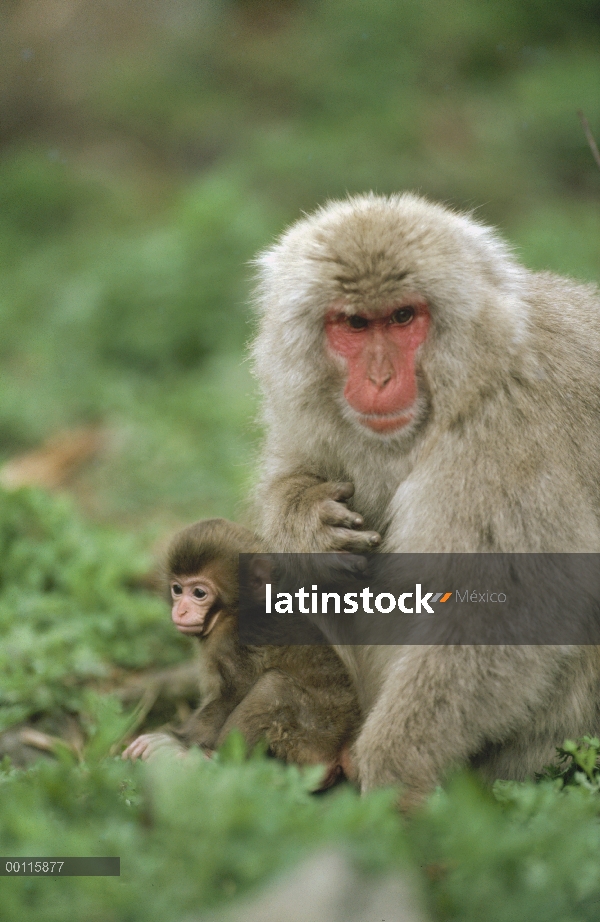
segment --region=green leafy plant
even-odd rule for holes
[[[557,747],[557,760],[555,764],[546,767],[543,773],[538,776],[538,780],[549,779],[559,782],[560,786],[581,785],[586,787],[595,792],[600,792],[600,739],[586,735],[576,741],[566,740],[562,747]]]
[[[84,523],[67,499],[52,497],[38,490],[25,489],[0,495],[0,638],[0,728],[4,729],[31,715],[59,708],[78,711],[85,703],[85,684],[107,679],[114,670],[134,669],[176,662],[184,657],[189,649],[173,631],[161,600],[140,587],[140,580],[152,564],[140,541],[112,530]]]

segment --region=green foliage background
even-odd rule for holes
[[[67,753],[22,774],[7,766],[0,785],[0,851],[4,854],[122,854],[123,879],[3,880],[0,901],[6,918],[63,919],[68,898],[71,916],[94,920],[171,918],[228,900],[324,842],[340,842],[371,872],[397,867],[416,868],[435,919],[592,920],[600,915],[598,796],[592,771],[484,793],[466,777],[455,780],[406,828],[397,820],[387,792],[361,800],[349,789],[315,800],[299,774],[258,757],[246,763],[234,748],[214,764],[189,762],[170,786],[173,769],[130,766],[114,760],[111,748],[131,723],[110,700],[89,692],[122,671],[178,662],[188,651],[172,633],[160,602],[142,587],[151,545],[176,525],[204,515],[239,515],[253,479],[258,432],[255,391],[243,350],[252,328],[248,306],[252,256],[302,211],[349,192],[413,189],[463,208],[500,227],[527,265],[599,280],[600,179],[575,112],[582,108],[599,137],[599,0],[404,0],[133,0],[123,5],[104,0],[10,0],[0,12],[0,462],[39,445],[45,438],[81,424],[99,424],[106,434],[102,455],[71,479],[71,501],[28,490],[0,496],[0,727],[64,710],[80,715],[89,739],[80,763]],[[421,868],[439,865],[445,869],[432,883]]]
[[[186,521],[204,514],[234,514],[252,479],[256,437],[254,388],[241,350],[250,333],[248,303],[252,256],[302,211],[349,191],[414,189],[464,208],[501,227],[527,264],[597,280],[600,180],[575,112],[583,108],[597,134],[600,14],[597,0],[543,4],[535,0],[406,0],[327,0],[229,0],[134,0],[118,9],[107,0],[66,3],[59,18],[52,0],[15,2],[0,10],[0,304],[0,456],[9,457],[65,426],[101,421],[112,435],[103,460],[76,481],[79,498],[93,515],[125,523]]]

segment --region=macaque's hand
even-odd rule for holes
[[[320,552],[329,552],[342,551],[360,554],[377,547],[382,540],[378,532],[362,530],[364,523],[362,516],[348,508],[346,501],[354,495],[354,485],[349,482],[324,482],[307,488],[298,501],[298,512],[303,512],[307,520],[307,527],[312,529]]]
[[[337,758],[326,764],[323,777],[318,786],[314,789],[313,793],[318,793],[328,789],[344,779],[356,783],[357,779],[356,771],[351,757],[350,746],[344,745]]]
[[[148,760],[152,758],[159,752],[167,752],[178,758],[184,758],[187,754],[187,750],[181,743],[168,733],[164,732],[155,732],[141,735],[131,742],[127,747],[122,754],[122,759],[130,759],[134,761],[140,758],[143,760]]]

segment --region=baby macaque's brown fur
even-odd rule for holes
[[[221,518],[196,522],[175,536],[168,551],[167,568],[173,620],[178,629],[195,637],[199,656],[199,684],[203,703],[180,729],[143,735],[130,743],[123,756],[148,758],[161,747],[183,751],[194,744],[209,752],[220,746],[234,727],[241,732],[250,748],[265,739],[272,755],[288,763],[327,765],[322,787],[330,786],[342,774],[351,775],[348,749],[358,730],[360,713],[350,678],[336,653],[330,646],[242,646],[237,639],[238,597],[238,554],[261,551],[257,538],[244,528]]]

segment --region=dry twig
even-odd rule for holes
[[[580,120],[587,140],[593,156],[596,163],[600,170],[600,151],[591,130],[587,119],[581,110],[578,110],[577,113]]]

